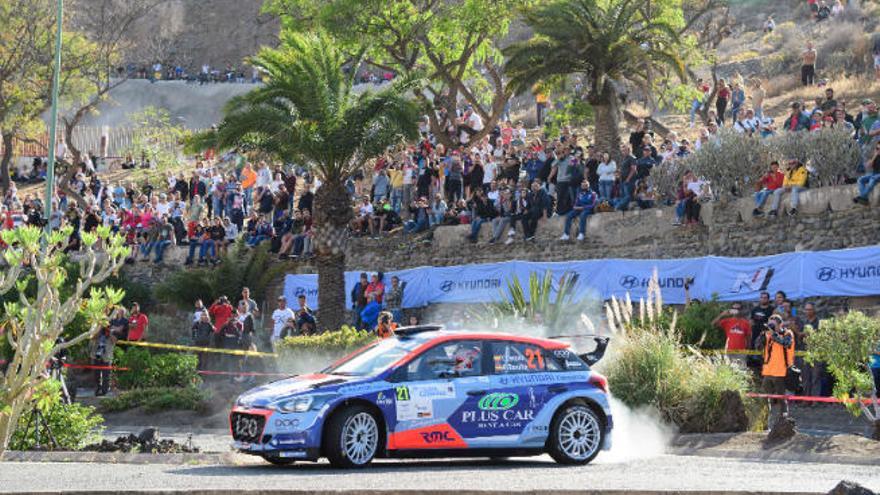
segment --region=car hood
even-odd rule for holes
[[[365,381],[365,377],[356,377],[321,374],[301,375],[269,383],[247,391],[238,398],[236,404],[245,407],[264,407],[276,401],[297,395],[320,391],[321,392],[335,391],[341,386]]]

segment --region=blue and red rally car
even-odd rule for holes
[[[539,455],[547,452],[561,464],[584,464],[592,461],[601,449],[609,449],[612,420],[606,379],[589,368],[602,356],[608,339],[599,339],[596,353],[578,356],[564,342],[505,334],[453,332],[434,325],[397,329],[395,336],[362,348],[317,374],[303,375],[270,383],[246,392],[238,398],[229,418],[235,448],[244,453],[258,455],[274,464],[289,464],[297,460],[315,460],[325,456],[334,467],[362,467],[377,457],[493,457]]]

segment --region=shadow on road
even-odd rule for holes
[[[349,474],[357,472],[367,474],[378,474],[398,472],[404,470],[417,469],[421,472],[442,471],[447,472],[451,469],[495,471],[500,470],[507,471],[521,469],[543,468],[559,466],[553,462],[534,459],[507,459],[503,460],[473,459],[458,459],[454,460],[382,460],[374,462],[368,467],[362,470],[335,469],[328,462],[304,462],[286,466],[274,466],[267,464],[253,464],[238,466],[196,466],[171,470],[168,473],[192,476],[215,476],[219,477],[262,476],[272,473],[315,475],[328,475]]]

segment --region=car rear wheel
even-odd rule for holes
[[[264,456],[265,460],[270,463],[277,466],[285,466],[292,465],[295,461],[295,459],[285,458],[274,456]]]
[[[378,451],[380,435],[380,428],[377,420],[370,410],[362,406],[352,406],[333,416],[329,422],[324,437],[324,448],[325,454],[333,467],[349,468],[365,466],[370,463]]]
[[[593,409],[585,405],[575,404],[566,407],[557,413],[551,425],[548,452],[555,461],[561,464],[575,465],[586,464],[593,460],[601,448],[604,437],[603,421]]]

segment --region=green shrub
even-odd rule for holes
[[[708,349],[724,349],[726,344],[726,338],[723,332],[711,323],[723,310],[727,309],[727,305],[718,301],[716,297],[709,301],[698,303],[691,303],[679,314],[676,327],[681,337],[683,344]]]
[[[370,332],[358,330],[348,326],[343,326],[339,331],[329,332],[308,336],[287,337],[276,345],[277,363],[279,370],[294,372],[316,371],[325,367],[334,361],[376,340],[376,336]]]
[[[106,399],[101,402],[100,407],[103,412],[117,412],[130,410],[139,407],[143,407],[145,411],[149,413],[172,410],[206,411],[208,402],[211,396],[209,392],[194,386],[182,387],[152,387],[126,391],[115,397]]]
[[[53,379],[42,384],[35,393],[34,407],[39,408],[46,425],[40,425],[41,445],[46,446],[50,445],[46,424],[57,444],[57,448],[63,450],[75,450],[100,440],[104,421],[103,417],[96,412],[95,408],[77,403],[65,404],[60,401],[60,383]],[[35,440],[33,424],[29,424],[32,419],[32,414],[26,413],[19,418],[18,426],[12,437],[10,445],[19,450],[28,450],[35,446]]]
[[[117,347],[114,353],[114,365],[121,367],[128,368],[128,371],[120,371],[115,374],[118,387],[122,390],[153,387],[186,387],[199,384],[201,380],[197,372],[198,366],[198,357],[192,354],[172,353],[154,353],[147,349],[136,347],[125,349]]]

